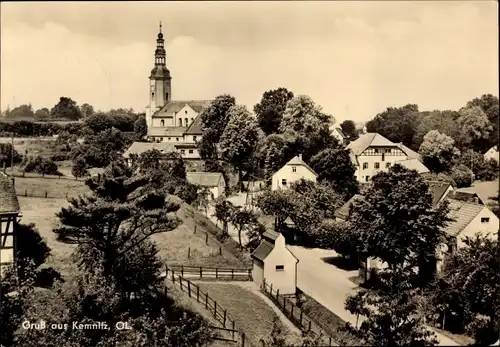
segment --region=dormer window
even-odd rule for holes
[[[296,166],[292,166],[292,172],[296,173],[294,172],[298,171],[296,170]]]

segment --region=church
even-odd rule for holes
[[[155,52],[155,64],[152,70],[149,78],[150,82],[149,91],[149,105],[146,107],[147,137],[151,142],[165,143],[175,147],[178,152],[186,159],[200,159],[197,143],[201,138],[202,134],[200,112],[210,104],[211,100],[172,100],[172,78],[169,70],[166,65],[166,53],[162,31],[161,22],[157,39],[157,46]]]

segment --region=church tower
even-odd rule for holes
[[[152,124],[152,115],[159,109],[171,100],[171,77],[170,72],[166,66],[166,52],[164,46],[164,41],[162,31],[162,25],[160,21],[157,45],[155,52],[155,65],[151,72],[150,78],[149,95],[149,106],[145,117],[149,128]]]

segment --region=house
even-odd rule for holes
[[[484,154],[484,159],[488,161],[488,160],[492,159],[497,161],[498,163],[499,161],[500,163],[498,146],[495,146],[491,148]]]
[[[344,144],[348,142],[349,137],[345,134],[340,126],[336,124],[334,124],[329,127],[331,135],[336,138],[339,142]]]
[[[350,151],[352,161],[356,169],[355,176],[359,182],[368,182],[377,172],[386,171],[393,165],[398,164],[416,170],[421,173],[430,171],[420,162],[420,157],[417,153],[400,143],[394,143],[377,133],[366,133],[361,135],[358,139],[350,143],[347,147]]]
[[[443,201],[444,201],[446,197],[450,194],[454,192],[453,186],[449,183],[448,182],[436,181],[427,181],[427,183],[433,199],[432,203],[434,207],[436,206]]]
[[[452,254],[455,250],[464,246],[463,240],[467,237],[474,237],[477,233],[495,240],[498,238],[498,231],[500,226],[498,217],[489,209],[480,202],[474,202],[452,199],[448,199],[449,203],[449,210],[448,217],[454,220],[447,224],[444,230],[450,238],[450,242],[445,246],[441,247],[438,251],[438,261],[437,266],[440,271],[443,261],[447,254]]]
[[[301,179],[306,179],[311,181],[316,182],[317,178],[317,175],[311,167],[302,160],[302,155],[298,155],[285,164],[282,168],[272,175],[272,190],[285,189],[289,187],[291,183]]]
[[[269,230],[263,233],[262,240],[259,246],[255,249],[251,255],[253,262],[252,278],[260,287],[265,283],[271,286],[281,294],[286,295],[292,295],[296,293],[297,281],[297,268],[298,260],[286,246],[285,240],[284,236],[278,233]]]
[[[209,189],[212,195],[212,198],[215,199],[220,196],[224,195],[226,184],[225,180],[222,173],[205,172],[186,172],[186,178],[189,183],[198,185]]]
[[[175,152],[178,150],[172,144],[168,143],[143,142],[135,142],[123,153],[123,157],[127,160],[128,165],[132,165],[134,156],[139,155],[150,150],[157,150],[162,153]]]
[[[7,266],[15,262],[16,246],[16,230],[18,221],[21,216],[19,203],[16,193],[13,179],[0,171],[0,267]]]

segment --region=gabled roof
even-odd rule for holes
[[[155,149],[163,153],[166,152],[176,152],[176,148],[172,143],[158,142],[135,142],[124,152],[123,157],[128,159],[131,154],[136,154],[138,155],[147,151]]]
[[[338,125],[334,124],[335,125],[330,125],[329,130],[330,128],[330,131],[336,130],[343,138],[347,138],[347,135],[343,132],[342,128]]]
[[[479,198],[486,204],[495,202],[491,199],[499,194],[498,193],[500,186],[498,179],[493,181],[475,182],[472,187],[462,188],[457,189],[457,191],[466,192],[472,192],[478,194]]]
[[[190,125],[188,128],[185,132],[185,134],[192,135],[202,135],[202,121],[200,116],[198,115]]]
[[[412,159],[419,159],[420,157],[418,153],[405,146],[405,145],[401,143],[397,143],[399,144],[396,144],[407,156],[409,160]]]
[[[432,202],[433,206],[435,207],[444,196],[445,194],[448,190],[451,185],[451,184],[447,182],[435,181],[426,181],[429,186],[429,190],[432,196],[433,201]]]
[[[485,206],[468,202],[455,200],[456,199],[448,199],[450,212],[448,213],[448,217],[453,219],[453,221],[448,223],[448,224],[444,229],[447,234],[452,236],[456,236],[460,234],[471,222],[485,207]]]
[[[186,127],[150,127],[148,133],[149,136],[178,137],[182,137],[185,131],[186,131]]]
[[[251,257],[261,261],[263,262],[271,252],[275,245],[266,240],[262,240],[258,247],[252,252]]]
[[[211,100],[180,100],[176,101],[170,101],[165,104],[160,110],[153,114],[152,118],[168,118],[173,117],[175,113],[179,112],[185,105],[189,105],[193,110],[199,114],[203,108],[207,107],[210,104]]]
[[[470,191],[456,190],[450,194],[450,198],[456,200],[461,201],[470,202],[482,205],[484,205],[484,203],[480,197],[476,192]]]
[[[15,189],[14,183],[11,177],[8,176],[4,173],[0,172],[0,214],[18,213],[20,212],[20,208],[18,200]]]
[[[367,133],[365,134],[361,134],[358,139],[350,143],[347,147],[355,156],[359,155],[370,146],[397,146],[396,144],[390,141],[381,135],[377,133]]]
[[[356,194],[338,209],[334,212],[335,217],[345,220],[348,218],[349,214],[349,209],[354,200],[361,199],[363,199],[363,196],[359,194]]]
[[[395,164],[398,164],[410,170],[415,170],[419,173],[424,173],[429,172],[429,169],[422,163],[417,159],[415,158],[413,159],[412,159],[396,161]]]
[[[280,235],[274,231],[270,230],[266,230],[262,235],[262,238],[270,242],[274,243],[278,237]]]
[[[186,178],[189,183],[198,185],[206,187],[217,187],[222,179],[224,180],[222,173],[206,172],[186,172]]]
[[[296,156],[289,161],[283,166],[304,166],[316,176],[318,176],[317,175],[313,169],[306,163],[303,160],[301,156],[301,155],[297,156]]]

